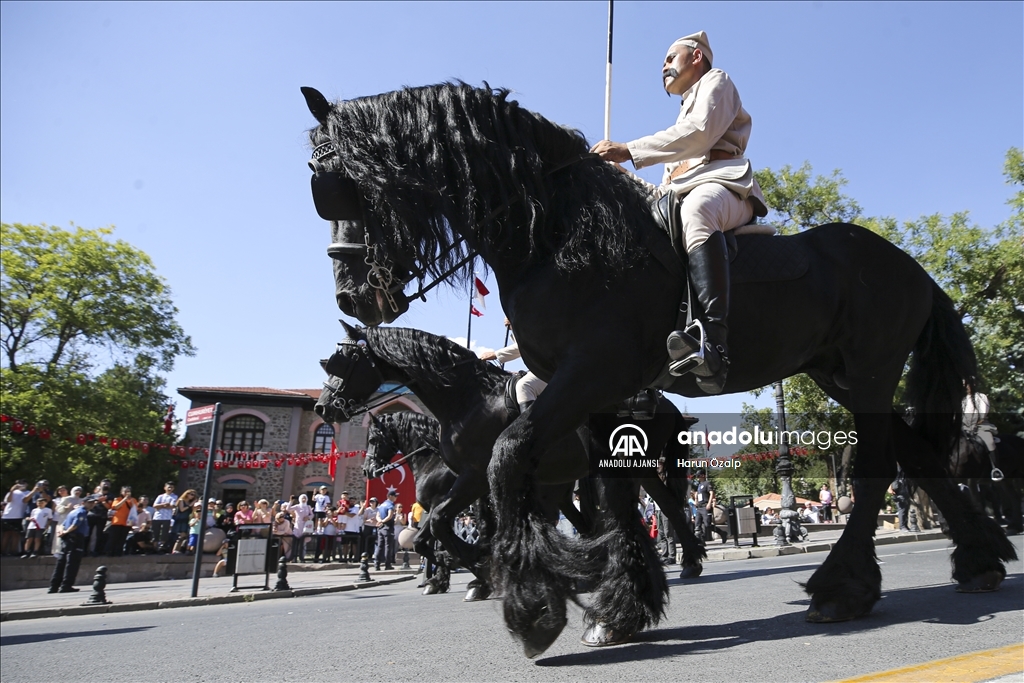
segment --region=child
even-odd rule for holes
[[[49,498],[41,497],[36,501],[37,507],[32,510],[27,527],[27,536],[25,546],[25,553],[21,557],[36,557],[41,550],[43,535],[53,517],[53,512],[48,506]]]
[[[221,572],[222,572],[226,569],[228,549],[228,540],[225,539],[216,553],[216,555],[219,559],[214,568],[212,576],[215,578],[222,576]]]
[[[199,534],[201,522],[201,517],[203,513],[202,504],[197,502],[193,508],[193,513],[189,523],[188,554],[193,554],[196,550],[199,540]]]

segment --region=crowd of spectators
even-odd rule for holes
[[[377,566],[389,568],[394,564],[399,535],[410,523],[409,515],[393,491],[381,505],[375,497],[357,503],[346,490],[334,504],[325,486],[314,492],[312,504],[307,495],[294,495],[287,500],[228,503],[212,498],[203,503],[201,496],[192,488],[177,495],[174,482],[166,482],[161,493],[153,498],[143,495],[136,497],[129,485],[116,490],[106,478],[88,495],[81,486],[51,488],[49,482],[43,479],[30,488],[27,481],[19,480],[3,497],[2,554],[9,556],[32,557],[58,552],[61,526],[78,507],[89,524],[79,544],[82,555],[113,557],[138,554],[193,554],[199,546],[199,528],[205,511],[208,528],[220,528],[229,538],[240,524],[271,524],[271,533],[280,540],[281,553],[290,560],[301,562],[358,562],[365,552]]]

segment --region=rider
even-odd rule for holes
[[[963,401],[963,429],[966,434],[975,435],[982,441],[987,449],[992,468],[991,477],[993,481],[1000,481],[1003,477],[1002,471],[996,466],[996,447],[995,438],[997,431],[996,427],[988,421],[988,416],[990,405],[988,398],[984,393],[973,391],[970,386],[966,386],[966,395]]]
[[[730,287],[728,253],[724,232],[749,223],[756,216],[767,216],[767,207],[749,161],[744,156],[751,129],[751,117],[742,106],[737,89],[725,71],[712,68],[713,57],[706,33],[702,31],[678,39],[669,47],[661,72],[666,93],[683,97],[676,124],[666,130],[625,143],[602,140],[590,150],[609,162],[631,161],[637,170],[660,162],[666,164],[661,187],[650,187],[656,198],[666,192],[674,192],[680,202],[679,212],[689,263],[690,278],[704,312],[703,323],[706,331],[705,360],[712,375],[696,377],[698,385],[709,394],[722,393],[728,372],[727,343]],[[667,341],[671,374],[680,375],[699,368],[699,352],[693,352],[687,332],[673,331]]]
[[[515,390],[517,402],[521,413],[526,411],[543,391],[548,384],[529,370],[516,384]],[[520,358],[521,356],[517,342],[513,340],[512,344],[496,351],[485,351],[479,354],[480,360],[489,361],[496,360],[503,364]],[[511,323],[506,316],[504,325],[510,329]]]

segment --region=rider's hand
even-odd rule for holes
[[[632,161],[632,156],[626,144],[613,142],[608,140],[602,140],[593,146],[590,151],[597,154],[605,161],[620,162]]]
[[[480,354],[479,358],[484,361],[489,361],[496,360],[497,358],[495,351],[489,351],[485,351]]]

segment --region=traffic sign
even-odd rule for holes
[[[215,417],[216,409],[216,405],[209,405],[191,409],[186,413],[186,427],[213,421]]]

